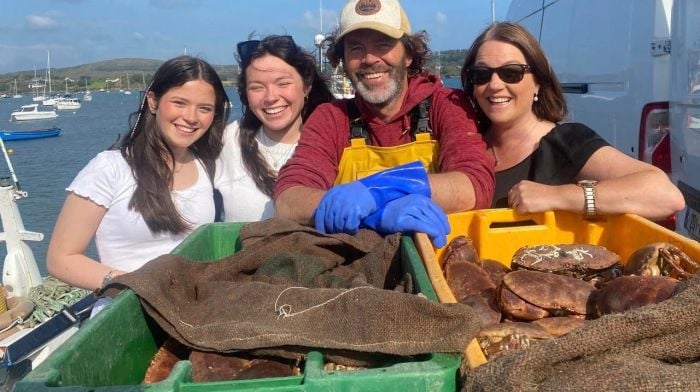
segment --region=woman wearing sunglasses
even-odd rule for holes
[[[565,210],[584,213],[590,217],[600,214],[635,213],[651,219],[661,219],[684,207],[683,197],[664,172],[653,166],[628,156],[612,147],[591,129],[580,123],[561,123],[567,117],[567,105],[557,78],[537,41],[520,25],[503,22],[491,25],[475,41],[467,53],[461,74],[463,88],[477,111],[480,127],[496,165],[496,190],[492,207],[511,207],[522,213],[552,210]]]
[[[215,184],[223,196],[226,221],[244,222],[257,221],[270,218],[275,214],[271,198],[278,171],[292,155],[298,142],[303,122],[319,104],[331,101],[334,97],[318,73],[315,58],[296,45],[291,36],[272,35],[260,40],[250,40],[237,43],[237,58],[240,68],[238,91],[244,112],[239,122],[232,123],[225,130],[223,151],[217,163]]]

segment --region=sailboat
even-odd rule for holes
[[[51,75],[50,68],[50,53],[51,52],[47,51],[47,79],[49,88],[49,92],[46,100],[44,100],[42,104],[45,106],[54,106],[56,101],[56,99],[52,97]]]
[[[92,95],[89,89],[88,90],[88,85],[87,76],[85,79],[85,92],[83,96],[83,101],[87,101],[86,102],[92,101]]]
[[[20,94],[18,94],[17,80],[15,78],[14,80],[14,96],[13,94],[12,98],[21,98],[24,97]]]
[[[56,109],[61,110],[76,110],[81,108],[81,104],[79,100],[70,96],[68,89],[68,81],[73,81],[67,77],[65,79],[66,88],[64,97],[57,99],[55,105]]]
[[[45,79],[41,85],[39,82],[41,79],[37,77],[36,71],[36,67],[34,67],[34,77],[29,87],[34,90],[34,92],[32,100],[35,102],[42,102],[48,98],[45,94],[46,92],[46,83]],[[39,88],[43,89],[41,94],[39,94]]]
[[[130,95],[132,93],[130,89],[130,85],[129,74],[127,71],[126,75],[127,79],[127,88],[124,92],[125,95]]]

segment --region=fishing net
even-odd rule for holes
[[[34,303],[35,307],[30,317],[23,321],[22,325],[28,327],[33,327],[47,320],[66,307],[72,305],[92,292],[69,285],[53,277],[46,277],[41,284],[30,289],[28,297]]]
[[[362,230],[354,236],[343,234],[326,235],[290,221],[275,219],[247,225],[241,231],[242,251],[216,262],[195,263],[174,255],[165,255],[151,261],[137,271],[116,277],[105,292],[113,296],[119,288],[129,287],[137,293],[145,310],[169,334],[193,349],[220,352],[255,349],[278,350],[276,354],[289,357],[303,355],[310,348],[337,350],[341,359],[346,352],[382,353],[396,355],[410,355],[432,352],[461,352],[480,327],[479,317],[467,306],[460,304],[438,304],[419,296],[390,289],[410,287],[400,272],[398,255],[400,235],[391,235],[384,238],[372,231]]]
[[[670,299],[660,303],[601,317],[561,337],[540,342],[526,350],[512,351],[476,369],[467,371],[463,376],[463,391],[594,391],[609,390],[634,392],[643,391],[679,391],[700,390],[700,292],[700,276],[696,276],[682,283],[681,291]]]

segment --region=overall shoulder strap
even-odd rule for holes
[[[350,133],[349,139],[359,138],[363,138],[368,145],[369,143],[369,136],[366,130],[360,113],[356,103],[354,99],[346,100],[346,107],[349,121]]]
[[[411,110],[411,139],[415,141],[415,135],[418,133],[431,133],[432,135],[432,130],[430,126],[429,115],[432,100],[432,96],[427,98],[422,101],[416,106]]]

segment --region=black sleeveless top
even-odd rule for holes
[[[574,183],[576,176],[591,156],[599,149],[610,145],[594,131],[585,125],[578,123],[566,123],[557,125],[546,135],[540,141],[540,145],[531,155],[515,166],[495,173],[496,186],[492,204],[492,208],[499,208],[508,207],[508,200],[507,193],[513,186],[522,180],[528,180],[549,185],[558,185]]]

